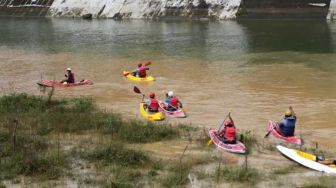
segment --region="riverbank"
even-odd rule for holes
[[[244,155],[236,155],[218,151],[212,146],[205,146],[208,140],[207,131],[195,125],[172,125],[168,123],[154,123],[136,119],[125,119],[117,113],[98,108],[92,99],[82,98],[53,99],[52,93],[46,96],[30,96],[26,94],[15,94],[0,96],[1,128],[0,178],[2,187],[10,186],[63,186],[76,187],[85,185],[100,187],[154,187],[174,187],[178,186],[187,187],[193,186],[200,187],[230,186],[235,187],[249,186],[262,187],[276,186],[281,187],[317,187],[332,187],[336,185],[333,176],[329,176],[306,169],[286,159],[274,150],[275,143],[268,140],[262,140],[257,136],[247,130],[239,130],[239,133],[244,135],[244,141],[248,146],[247,164]],[[308,145],[303,148],[313,151],[322,152],[332,156],[333,152],[319,151]]]

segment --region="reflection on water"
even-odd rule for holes
[[[239,128],[252,129],[263,135],[268,118],[278,120],[282,113],[289,105],[293,105],[299,116],[299,122],[302,132],[308,135],[315,127],[324,127],[317,131],[320,137],[326,137],[335,134],[336,88],[336,57],[334,53],[336,24],[312,21],[227,21],[223,22],[183,21],[129,21],[95,20],[91,21],[71,19],[0,19],[0,93],[8,92],[10,87],[20,91],[38,94],[38,90],[34,83],[41,77],[58,80],[62,79],[65,67],[73,67],[78,79],[92,79],[94,86],[60,89],[56,89],[56,96],[89,96],[95,98],[103,108],[114,109],[128,117],[138,117],[138,103],[142,97],[132,93],[133,83],[128,82],[121,75],[123,70],[132,70],[139,61],[153,60],[149,73],[156,77],[156,82],[149,85],[137,84],[144,93],[155,91],[161,100],[167,90],[174,90],[184,103],[190,116],[183,120],[168,120],[191,122],[197,125],[212,127],[220,123],[227,112],[232,109],[235,120]],[[332,140],[325,139],[326,143]]]

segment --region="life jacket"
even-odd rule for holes
[[[177,109],[178,107],[178,99],[176,97],[172,97],[171,99],[170,97],[170,106],[171,106]]]
[[[75,83],[75,78],[74,73],[70,73],[69,75],[68,73],[67,79],[67,83]]]
[[[150,111],[155,112],[157,112],[159,108],[159,103],[157,99],[151,99],[151,101],[149,107],[148,107]]]
[[[140,67],[139,70],[139,77],[144,78],[147,76],[146,73],[146,67]]]
[[[287,137],[288,136],[293,136],[294,134],[295,129],[296,117],[294,116],[290,116],[292,117],[286,117],[280,122],[280,126],[282,135]]]
[[[225,126],[225,131],[223,136],[227,139],[227,140],[232,141],[236,140],[236,128],[233,126],[229,127],[228,125],[226,128]]]

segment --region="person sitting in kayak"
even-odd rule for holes
[[[149,99],[146,100],[146,107],[148,112],[158,112],[159,110],[159,102],[156,98],[155,100],[155,92],[154,94],[153,92],[149,94]]]
[[[296,116],[295,112],[294,112],[292,107],[290,106],[288,110],[285,113],[285,117],[279,122],[277,127],[276,129],[281,135],[286,137],[293,136],[294,136],[295,126],[296,120]]]
[[[220,131],[219,135],[219,139],[226,144],[236,144],[236,128],[234,124],[234,122],[229,113],[229,120],[227,120],[224,122],[224,126],[226,126]]]
[[[180,108],[182,108],[182,104],[174,94],[174,92],[173,91],[169,91],[168,93],[169,101],[167,110],[171,111],[175,111],[179,109]]]
[[[145,66],[142,66],[141,62],[140,64],[139,62],[138,67],[135,71],[132,71],[132,75],[138,77],[143,78],[147,77],[146,71],[150,69],[149,68]]]
[[[66,69],[67,73],[65,75],[66,79],[62,80],[61,83],[66,83],[64,84],[69,83],[75,83],[74,73],[72,73],[71,68],[68,68]]]
[[[318,155],[320,156],[316,156],[316,160],[315,161],[322,164],[327,165],[336,165],[336,160],[332,160],[324,159],[326,158],[322,155]]]

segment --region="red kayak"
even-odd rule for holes
[[[161,111],[165,113],[166,116],[168,116],[176,118],[183,118],[187,117],[186,113],[184,112],[182,108],[180,108],[175,111],[170,111],[166,110],[166,107],[169,105],[164,102],[159,102],[160,107]]]
[[[272,135],[277,138],[282,140],[288,143],[293,144],[301,145],[303,143],[301,138],[297,136],[293,136],[287,137],[283,136],[277,131],[276,131],[275,127],[277,126],[276,123],[270,120],[267,126],[268,131],[271,131]]]
[[[216,129],[212,128],[210,128],[209,131],[209,135],[213,143],[219,148],[228,152],[235,153],[243,154],[246,153],[247,150],[244,144],[238,141],[237,140],[236,144],[226,144],[221,141],[218,137],[218,131]]]
[[[69,87],[85,85],[92,85],[93,83],[89,80],[83,80],[79,82],[71,83],[62,83],[57,81],[47,80],[42,80],[36,83],[39,84],[37,85],[48,87]]]

